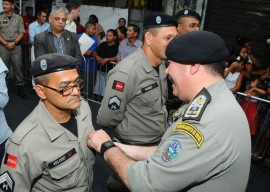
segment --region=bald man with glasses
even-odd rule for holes
[[[32,112],[17,128],[13,134],[6,143],[6,153],[0,169],[0,190],[5,192],[12,191],[28,192],[31,191],[70,191],[87,192],[92,191],[93,173],[93,167],[95,160],[95,155],[87,146],[87,137],[90,132],[94,130],[92,123],[92,115],[87,101],[80,97],[80,93],[82,86],[82,80],[80,80],[76,67],[77,60],[69,55],[54,53],[39,56],[31,65],[31,71],[34,77],[36,94],[40,97],[40,101],[36,107]]]

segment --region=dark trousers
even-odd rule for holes
[[[128,188],[127,188],[117,175],[113,172],[111,171],[110,175],[107,181],[108,188],[108,192],[129,192]]]

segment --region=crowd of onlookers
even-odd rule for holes
[[[77,67],[81,78],[88,80],[87,85],[94,99],[100,101],[109,100],[100,107],[109,111],[112,117],[122,114],[113,114],[114,110],[119,109],[121,102],[130,105],[133,111],[140,115],[140,109],[148,108],[143,116],[147,117],[154,114],[146,113],[148,109],[155,107],[154,104],[161,105],[157,109],[162,108],[162,112],[155,116],[157,122],[164,117],[164,121],[160,122],[161,127],[167,124],[167,111],[176,110],[181,102],[175,101],[170,89],[174,83],[172,78],[171,82],[164,78],[161,87],[161,94],[149,95],[158,99],[151,101],[147,101],[141,107],[136,101],[137,92],[133,92],[133,86],[128,89],[135,96],[126,100],[122,93],[126,90],[125,81],[131,83],[131,76],[136,84],[141,77],[143,87],[137,86],[140,92],[145,93],[160,86],[157,82],[145,85],[145,81],[153,82],[149,74],[149,79],[142,75],[140,70],[136,69],[136,75],[125,76],[130,73],[123,63],[131,65],[133,60],[142,63],[156,63],[148,69],[155,77],[161,78],[166,69],[170,68],[165,61],[165,50],[170,41],[178,34],[179,36],[200,29],[201,17],[195,11],[185,10],[181,11],[176,15],[176,19],[171,16],[165,16],[162,22],[160,16],[156,16],[154,20],[144,21],[144,40],[139,40],[140,28],[134,24],[127,24],[125,18],[119,18],[117,28],[104,30],[96,15],[90,14],[89,19],[83,27],[80,22],[80,2],[70,0],[65,7],[53,7],[49,14],[44,10],[39,10],[37,16],[33,17],[33,7],[27,7],[25,16],[21,17],[13,12],[14,6],[14,0],[3,0],[4,13],[0,17],[0,23],[2,27],[0,41],[0,56],[4,61],[0,60],[0,83],[0,105],[2,110],[8,101],[7,88],[4,80],[8,70],[7,66],[12,65],[16,70],[16,83],[18,90],[18,94],[23,100],[28,98],[23,88],[24,82],[22,76],[22,64],[20,44],[24,45],[27,51],[25,56],[30,57],[33,63],[38,62],[40,70],[46,71],[46,74],[67,70],[62,68],[52,72],[47,70],[53,67],[48,67],[46,61],[55,62],[47,54],[59,52],[67,64],[66,55],[72,56],[72,60],[77,61],[76,65],[72,62],[73,70]],[[237,35],[235,44],[226,61],[226,69],[224,73],[225,83],[238,100],[246,114],[250,128],[251,137],[257,138],[262,117],[267,118],[259,113],[262,107],[259,103],[259,97],[269,101],[270,91],[270,44],[267,40],[263,59],[258,59],[253,53],[251,41],[248,37]],[[75,89],[80,92],[82,81],[78,78],[70,83],[74,86],[67,86],[60,90],[38,82],[36,77],[43,76],[37,72],[33,83],[57,92],[63,95],[66,90],[70,94]],[[270,136],[269,119],[262,142],[254,149],[253,157],[257,159],[261,157]],[[4,144],[12,133],[7,124],[3,123],[1,129],[0,152],[4,154]],[[88,38],[90,43],[86,50],[82,52],[82,43],[81,38]],[[107,81],[111,83],[110,89],[123,97],[111,95],[105,89]],[[164,89],[168,83],[169,105],[165,106],[167,94]],[[73,124],[65,126],[76,128],[74,114],[69,114],[72,118]],[[107,73],[117,65],[119,71],[112,71],[110,79]],[[154,28],[166,26],[163,34]],[[53,167],[57,165],[61,159],[53,161],[49,166]],[[4,113],[1,109],[0,118],[5,123]],[[70,151],[62,158],[72,156],[74,151]],[[106,119],[110,118],[99,113],[98,117],[100,122],[101,116]],[[265,102],[266,109],[269,113],[269,103]],[[158,144],[163,133],[162,133],[154,144]],[[204,109],[200,108],[199,115],[203,113]],[[135,118],[134,124],[138,124],[139,120]],[[243,98],[238,92],[245,93]],[[175,121],[181,116],[176,114]],[[210,97],[204,95],[210,103]],[[113,79],[122,77],[121,81]],[[190,109],[189,113],[198,111]],[[73,130],[74,136],[79,134]],[[148,120],[141,117],[143,122]],[[173,30],[166,31],[166,27]],[[109,123],[116,123],[113,119]],[[134,99],[135,105],[130,101]],[[41,59],[44,54],[46,59]],[[121,135],[121,130],[116,135]],[[176,126],[174,132],[178,131]],[[155,44],[154,40],[160,44]],[[133,53],[133,57],[128,57]],[[66,68],[66,63],[62,64]],[[122,113],[127,113],[123,109]],[[212,62],[221,62],[216,60]]]
[[[266,44],[264,52],[264,56],[262,60],[258,59],[253,53],[251,40],[247,37],[237,36],[236,43],[231,52],[228,62],[227,67],[224,73],[225,81],[228,87],[235,95],[238,98],[239,102],[246,114],[250,127],[251,136],[254,144],[256,144],[253,150],[253,159],[258,159],[262,158],[266,146],[269,139],[270,127],[269,110],[269,106],[270,102],[266,102],[270,100],[270,67],[269,63],[270,59],[270,47],[269,40],[270,39],[266,40]],[[244,93],[245,96],[237,94],[237,92]],[[267,162],[270,166],[270,159],[268,156]],[[267,101],[259,100],[261,99],[265,99]]]

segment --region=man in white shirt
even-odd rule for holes
[[[79,1],[71,0],[66,4],[66,8],[67,8],[69,12],[68,17],[68,19],[66,23],[65,29],[71,32],[77,33],[76,32],[77,27],[75,22],[73,21],[79,16],[80,12],[80,3]]]

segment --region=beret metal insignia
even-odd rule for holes
[[[185,10],[184,13],[186,16],[188,14],[188,10]]]
[[[45,59],[42,59],[40,62],[40,66],[43,71],[45,71],[47,68],[47,63]]]
[[[159,24],[161,23],[161,18],[162,17],[158,16],[156,18],[156,23]]]

